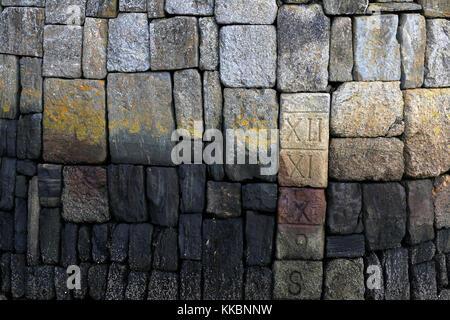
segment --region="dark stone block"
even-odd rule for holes
[[[12,251],[14,248],[14,217],[12,213],[6,212],[1,212],[0,210],[0,250],[7,251]]]
[[[59,300],[72,300],[72,296],[70,291],[67,287],[67,281],[68,275],[65,268],[59,267],[55,267],[54,273],[56,299]]]
[[[95,263],[106,263],[109,258],[109,240],[110,226],[107,224],[95,224],[92,228],[92,258]]]
[[[148,283],[148,279],[149,277],[147,273],[143,272],[137,272],[131,271],[128,276],[128,282],[125,293],[125,300],[144,300],[146,295]]]
[[[19,198],[26,199],[28,196],[28,182],[26,177],[21,175],[17,175],[19,176],[16,176],[16,181],[15,196]]]
[[[34,162],[27,160],[18,160],[17,163],[17,173],[20,174],[30,177],[35,176],[37,172],[37,166]]]
[[[202,263],[199,261],[186,260],[182,262],[180,276],[180,300],[201,300],[201,289],[202,267]]]
[[[136,271],[150,271],[152,264],[152,242],[153,226],[150,224],[137,224],[130,226],[129,235],[129,248],[128,259],[131,270]]]
[[[399,247],[402,240],[405,234],[406,228],[406,198],[404,188],[398,183],[374,183],[370,184],[363,184],[363,215],[366,239],[369,250],[381,250]]]
[[[17,128],[17,124],[16,120],[8,120],[0,119],[0,157],[9,157],[13,158],[16,157],[16,142]]]
[[[179,188],[178,175],[175,168],[164,168],[152,167],[147,169],[147,197],[149,201],[148,207],[150,214],[151,222],[158,225],[169,227],[176,227],[178,220],[179,194]]]
[[[0,257],[0,282],[1,284],[0,291],[4,293],[9,293],[11,288],[11,254],[9,253],[3,253]]]
[[[18,121],[17,126],[17,157],[20,159],[29,159],[34,160],[39,158],[41,154],[42,143],[41,130],[42,117],[42,113],[34,113],[36,114],[21,115]]]
[[[97,300],[104,300],[106,292],[108,275],[108,264],[97,264],[90,267],[88,273],[88,279],[89,295],[92,299]]]
[[[60,245],[61,223],[60,208],[42,208],[39,219],[39,245],[41,254],[42,262],[45,264],[58,264],[60,255]]]
[[[0,210],[9,211],[13,209],[14,205],[15,182],[16,166],[16,160],[11,158],[1,158],[0,163],[1,164],[0,169]]]
[[[248,210],[246,221],[246,261],[248,266],[260,266],[267,265],[271,263],[273,248],[274,229],[275,221],[275,217],[259,214]]]
[[[204,288],[203,292],[205,300],[237,300],[242,299],[243,285],[243,227],[241,219],[216,220],[207,219],[203,223],[203,254]]]
[[[241,215],[241,183],[235,183],[219,182],[209,181],[207,185],[207,212],[215,215],[220,218],[237,217]]]
[[[224,180],[225,176],[225,172],[224,167],[222,164],[211,164],[213,165],[208,165],[207,170],[208,168],[208,177],[215,181],[220,181]]]
[[[78,251],[78,255],[81,261],[83,262],[87,262],[91,260],[92,241],[91,228],[92,227],[84,225],[79,228],[78,237],[78,241],[77,245]]]
[[[413,300],[437,300],[437,290],[436,273],[435,262],[427,262],[421,264],[413,265],[411,269],[412,276],[411,285],[411,296]]]
[[[355,258],[364,256],[365,252],[365,242],[364,235],[360,235],[356,235],[336,236],[328,236],[326,239],[326,256],[329,258]]]
[[[180,184],[181,198],[181,209],[183,213],[199,213],[203,212],[205,205],[205,197],[206,175],[206,165],[202,164],[186,164],[179,167]]]
[[[399,248],[397,249],[393,249],[383,252],[382,263],[384,270],[385,292],[385,300],[410,300],[410,288],[408,266],[408,250],[404,248]]]
[[[176,273],[163,272],[154,270],[151,274],[148,289],[148,300],[178,300],[178,277]]]
[[[71,265],[77,265],[77,254],[76,250],[77,248],[78,226],[74,224],[65,224],[62,229],[61,236],[61,265],[66,268]]]
[[[46,207],[59,207],[61,204],[62,178],[62,165],[42,164],[38,166],[39,188],[39,194],[40,202],[41,206]]]
[[[256,184],[251,184],[243,185],[242,188],[243,205],[244,209],[259,211],[268,212],[275,212],[277,207],[277,201],[278,191],[277,184],[261,183]]]
[[[162,228],[160,229],[156,229],[155,232],[153,244],[154,248],[153,253],[154,254],[153,261],[153,268],[157,270],[164,271],[171,271],[175,272],[178,268],[178,238],[176,229],[170,228]]]
[[[435,254],[436,250],[434,243],[430,241],[411,247],[410,248],[410,260],[411,264],[419,264],[425,262],[431,261],[433,258]]]
[[[86,297],[88,293],[88,272],[91,266],[91,264],[87,263],[82,263],[78,266],[80,267],[81,283],[81,289],[74,289],[73,292],[73,298],[79,300],[84,300]]]
[[[450,229],[442,229],[437,231],[436,243],[437,251],[440,253],[450,253]]]
[[[110,165],[108,168],[108,185],[110,200],[110,206],[112,215],[118,222],[130,222],[128,223],[144,222],[148,221],[147,205],[146,204],[144,180],[144,169],[142,166],[122,165]]]
[[[128,273],[127,266],[116,263],[112,263],[109,269],[107,286],[105,300],[124,300],[125,296],[125,292],[127,284]]]
[[[28,213],[27,204],[27,200],[19,198],[16,198],[15,202],[14,221],[14,245],[16,253],[26,253],[27,249],[27,218]]]
[[[246,270],[245,285],[245,300],[272,300],[272,271],[270,268],[262,267],[251,267]]]
[[[342,183],[330,182],[327,189],[327,227],[331,234],[344,234],[361,233],[363,229],[361,210],[362,208],[362,196],[361,185],[358,183]]]
[[[180,256],[182,259],[201,260],[202,246],[202,235],[201,231],[202,225],[202,214],[180,214],[179,229],[179,239],[178,239],[180,250]]]
[[[365,259],[366,272],[364,273],[365,277],[365,284],[369,283],[374,287],[370,288],[366,287],[366,292],[365,296],[366,300],[384,300],[385,293],[384,284],[384,278],[383,269],[380,261],[377,255],[373,252],[366,256]],[[380,277],[378,284],[377,281],[377,277]]]
[[[25,281],[26,267],[26,256],[23,254],[12,254],[11,257],[11,294],[14,299],[22,298],[25,294],[26,285]]]
[[[54,266],[38,266],[34,267],[26,267],[26,298],[32,300],[51,300],[55,298],[54,277]]]
[[[124,262],[128,256],[129,238],[129,224],[118,224],[112,227],[111,244],[111,261],[116,262]]]
[[[438,287],[441,289],[448,286],[449,282],[448,271],[446,260],[446,256],[443,254],[439,254],[435,255],[434,260],[436,264],[436,268],[437,278]]]

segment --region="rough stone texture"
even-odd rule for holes
[[[260,267],[248,267],[245,277],[245,289],[244,296],[245,300],[272,300],[272,270],[268,268]]]
[[[45,79],[44,84],[44,102],[45,106],[43,120],[43,146],[44,160],[48,162],[65,163],[102,163],[107,157],[106,136],[105,101],[104,81],[91,80],[75,80]]]
[[[365,254],[365,244],[364,235],[348,235],[344,236],[328,236],[326,239],[326,254],[327,258],[352,258],[363,257]]]
[[[46,25],[44,31],[44,43],[43,76],[46,77],[73,78],[81,78],[82,72],[82,61],[83,27],[79,26]]]
[[[91,260],[92,242],[91,230],[90,226],[80,226],[78,234],[77,249],[79,257],[82,262],[87,262]]]
[[[350,17],[337,17],[333,19],[331,27],[329,76],[329,80],[339,82],[352,81],[353,79],[352,73],[353,63],[353,54],[352,31],[352,22]]]
[[[106,77],[107,73],[107,58],[108,26],[108,22],[104,19],[86,18],[84,26],[83,51],[82,68],[84,77],[94,79],[102,79]]]
[[[364,14],[366,11],[369,4],[369,0],[324,0],[324,7],[326,14],[332,15],[353,14]]]
[[[142,13],[120,13],[117,18],[108,20],[108,31],[107,68],[109,72],[115,71],[124,72],[130,72],[145,71],[150,68],[149,34],[147,20],[147,16]]]
[[[406,221],[407,217],[406,210],[406,198],[405,191],[401,184],[397,183],[375,183],[373,184],[363,184],[362,188],[364,201],[363,206],[363,215],[367,245],[370,250],[379,250],[399,247],[406,231]]]
[[[212,17],[205,18],[200,18],[198,21],[199,24],[200,40],[199,48],[200,52],[200,61],[199,66],[200,70],[217,70],[219,61],[219,28]]]
[[[184,214],[180,216],[179,223],[179,232],[178,245],[180,249],[180,258],[183,259],[197,260],[201,260],[202,248],[202,214]]]
[[[6,120],[0,119],[0,156],[11,157],[11,158],[16,157],[16,148],[17,126],[17,120]]]
[[[246,241],[246,249],[245,253],[246,261],[246,265],[251,266],[260,266],[269,265],[272,259],[274,224],[275,226],[275,217],[261,214],[250,211],[248,211],[246,215],[246,225],[245,229]]]
[[[277,21],[278,43],[278,89],[285,92],[312,91],[323,91],[327,88],[328,74],[329,46],[330,20],[324,14],[321,6],[317,4],[297,6],[287,5],[280,8]]]
[[[355,17],[354,22],[354,69],[353,71],[354,79],[360,81],[393,81],[400,80],[401,76],[401,70],[400,46],[396,38],[398,23],[398,15],[374,15],[368,16]]]
[[[110,225],[106,224],[95,224],[92,228],[92,258],[95,263],[105,263],[108,261],[110,254],[109,250],[110,244]]]
[[[16,182],[15,197],[18,198],[25,199],[27,198],[28,184],[27,178],[25,176],[17,175],[16,176]],[[16,201],[17,203],[17,198]]]
[[[436,262],[437,283],[439,288],[447,287],[449,283],[448,270],[446,262],[446,258],[445,254],[437,254],[434,258],[435,264]]]
[[[402,14],[400,17],[400,21],[398,35],[400,46],[402,63],[401,66],[401,85],[402,89],[407,89],[421,87],[424,79],[424,65],[426,42],[426,33],[425,18],[419,14]]]
[[[27,160],[18,160],[17,163],[17,173],[24,175],[28,177],[32,177],[36,175],[37,167],[35,163],[31,161]]]
[[[146,12],[147,10],[147,0],[120,0],[119,3],[119,11],[122,12]]]
[[[99,167],[73,167],[67,166],[63,168],[64,185],[62,199],[63,208],[62,215],[65,221],[77,223],[101,223],[110,220],[107,189],[107,176],[106,169]]]
[[[405,103],[405,131],[404,135],[405,149],[405,157],[406,175],[416,178],[423,178],[436,176],[449,170],[450,166],[450,151],[448,147],[448,140],[450,136],[450,119],[447,117],[450,112],[450,89],[423,89],[409,90],[404,93]]]
[[[445,17],[449,18],[450,16],[450,8],[449,3],[445,0],[418,0],[418,2],[422,5],[424,13],[426,17]]]
[[[39,197],[40,205],[44,207],[59,207],[61,203],[60,198],[61,198],[62,184],[62,165],[44,164],[39,164],[38,167],[39,191]]]
[[[3,253],[0,257],[0,274],[1,284],[0,288],[2,292],[6,292],[4,293],[10,292],[11,288],[11,254],[9,253]]]
[[[14,247],[16,253],[25,254],[27,251],[27,214],[28,216],[27,207],[27,199],[16,199],[15,205],[14,218]]]
[[[130,233],[129,246],[129,256],[128,260],[129,264],[131,270],[144,272],[149,271],[152,265],[152,249],[151,245],[152,241],[153,227],[151,224],[134,224],[130,226],[129,235]]]
[[[364,294],[365,290],[364,281],[364,267],[363,258],[353,260],[341,259],[330,260],[326,265],[325,270],[324,299],[327,300],[364,300]]]
[[[105,300],[124,300],[127,281],[127,277],[128,273],[127,270],[127,266],[115,263],[112,263],[109,268],[108,278],[106,292],[105,296]]]
[[[202,266],[201,262],[197,261],[191,261],[187,260],[182,262],[180,276],[180,288],[179,288],[181,300],[201,300],[201,290]]]
[[[243,254],[243,228],[241,219],[214,220],[208,219],[203,221],[203,276],[204,280],[203,297],[206,300],[237,300],[242,299],[243,287],[243,277],[244,269],[242,260]]]
[[[17,157],[20,159],[39,159],[41,155],[41,132],[42,114],[36,113],[37,114],[21,115],[17,123]]]
[[[45,207],[40,213],[39,222],[39,246],[41,254],[42,262],[45,264],[58,264],[60,255],[60,249],[59,245],[60,241],[61,223],[61,218],[60,209],[54,208],[50,209]]]
[[[197,19],[193,17],[173,17],[175,18],[154,20],[150,24],[150,38],[151,70],[172,70],[190,68],[194,68],[198,66],[199,58],[199,54],[198,45],[199,41]]]
[[[262,183],[253,183],[251,184],[247,184],[242,186],[242,194],[243,208],[246,209],[265,212],[275,212],[277,208],[277,203],[278,189],[276,184]]]
[[[78,25],[83,25],[84,23],[85,16],[86,0],[67,0],[63,1],[57,0],[46,0],[45,7],[45,20],[46,24],[55,24]]]
[[[397,136],[403,133],[404,126],[403,121],[403,98],[399,82],[350,82],[343,84],[333,93],[331,111],[330,128],[332,136],[341,137],[385,137]]]
[[[370,284],[371,288],[366,287],[366,292],[365,296],[367,300],[384,300],[385,291],[384,284],[384,276],[382,266],[380,261],[376,253],[372,252],[364,258],[366,268],[365,277],[366,285]]]
[[[210,129],[214,129],[221,130],[222,128],[223,117],[222,114],[222,106],[223,102],[222,91],[220,83],[219,72],[209,72],[207,71],[203,73],[203,88],[204,118],[204,122],[205,130]]]
[[[437,251],[440,253],[450,253],[450,229],[442,229],[437,231],[436,243]],[[448,257],[447,259],[447,263],[449,261]]]
[[[315,300],[320,299],[322,292],[323,270],[322,262],[308,261],[275,261],[273,265],[274,289],[273,294],[273,298],[277,300]]]
[[[450,228],[450,175],[447,174],[435,179],[433,192],[432,192],[434,204],[435,222],[436,228],[440,229],[443,228]]]
[[[148,287],[148,300],[178,300],[178,278],[177,274],[165,272],[157,271],[155,270],[151,272],[150,280]]]
[[[120,0],[87,0],[86,9],[86,16],[92,17],[105,18],[114,18],[117,16],[118,2]]]
[[[161,18],[165,16],[164,8],[165,0],[147,0],[148,18]]]
[[[80,266],[81,287],[80,289],[74,289],[73,291],[73,295],[74,299],[81,300],[85,299],[87,297],[88,291],[88,273],[91,266],[91,264],[87,263],[82,263],[78,266]]]
[[[411,181],[406,181],[405,185],[407,194],[407,206],[408,210],[407,229],[407,238],[410,244],[416,244],[434,239],[435,235],[434,230],[434,213],[432,197],[432,192],[433,186],[431,180],[415,180]]]
[[[237,183],[218,182],[210,181],[207,184],[207,202],[206,211],[209,213],[214,214],[218,217],[223,218],[237,217],[241,215],[241,184]]]
[[[24,57],[20,61],[20,82],[22,90],[20,96],[20,111],[22,114],[31,113],[37,112],[38,113],[42,112],[42,89],[43,85],[42,70],[42,59],[38,58]]]
[[[147,273],[131,271],[128,276],[128,282],[125,293],[125,300],[144,300],[146,293],[148,284],[148,280],[149,276]]]
[[[280,196],[278,202],[278,222],[281,224],[294,224],[317,225],[321,225],[324,223],[326,210],[326,203],[324,190],[304,188],[280,188]]]
[[[89,296],[95,300],[104,300],[107,286],[108,269],[108,265],[104,264],[93,265],[93,266],[89,268],[88,275]]]
[[[144,178],[144,169],[142,166],[122,165],[110,165],[108,168],[108,187],[110,198],[111,215],[118,221],[129,222],[129,223],[144,222],[148,220],[148,216],[146,202]]]
[[[54,280],[54,266],[39,266],[35,267],[26,267],[26,298],[32,300],[51,300],[55,297]]]
[[[411,270],[411,274],[412,279],[411,284],[411,298],[414,300],[437,300],[437,290],[436,273],[435,262],[427,262],[412,266]]]
[[[2,0],[2,5],[5,6],[23,6],[32,7],[34,6],[39,7],[45,7],[45,0]]]
[[[433,260],[434,256],[435,256],[436,248],[433,242],[432,241],[428,241],[412,247],[410,247],[410,263],[413,264],[418,264],[429,261]]]
[[[169,227],[173,227],[177,225],[179,204],[179,188],[177,172],[175,168],[164,168],[152,167],[147,169],[147,192],[148,206],[151,222],[158,225]]]
[[[384,270],[385,292],[385,300],[410,300],[410,288],[408,266],[408,250],[404,248],[400,248],[398,249],[388,250],[383,253],[382,262]]]
[[[111,261],[118,262],[125,262],[128,256],[129,242],[129,234],[130,224],[118,224],[111,228],[111,236],[110,255]]]
[[[39,222],[40,210],[38,190],[38,177],[34,177],[30,180],[28,193],[27,212],[27,264],[31,266],[39,263]]]
[[[344,139],[332,139],[330,144],[329,173],[330,177],[342,181],[362,181],[366,180],[379,181],[394,181],[401,180],[404,171],[403,148],[403,142],[395,138],[377,138],[373,139],[365,138],[348,138]]]
[[[25,295],[26,284],[25,281],[26,263],[26,259],[25,255],[19,254],[11,254],[11,293],[12,297],[16,299],[21,298]]]
[[[371,3],[368,8],[366,12],[369,13],[392,12],[403,11],[418,11],[422,9],[422,6],[418,4],[414,3],[390,2],[392,3]]]
[[[14,235],[14,216],[12,213],[6,212],[0,212],[0,249],[3,251],[12,251],[14,247],[14,241],[13,243]]]
[[[277,36],[275,26],[269,26],[235,25],[222,27],[220,31],[220,70],[221,80],[224,86],[231,87],[245,87],[249,88],[262,87],[274,87],[276,80],[276,61],[277,57],[276,50],[277,46],[276,41]]]
[[[280,165],[278,181],[281,186],[309,186],[319,188],[326,188],[328,180],[328,158],[330,98],[328,94],[318,93],[302,93],[298,94],[281,94],[281,101],[280,132],[280,143],[281,147],[280,156]]]
[[[181,201],[181,211],[184,213],[199,213],[203,212],[205,206],[205,202],[206,170],[206,166],[202,164],[194,164],[190,165],[181,165],[179,168],[180,181]]]
[[[214,15],[214,0],[200,0],[202,1],[194,0],[165,0],[165,11],[170,14],[179,15]]]
[[[300,225],[278,224],[278,228],[276,238],[276,258],[282,260],[296,259],[313,260],[321,260],[324,256],[325,236],[324,227],[315,225]]]
[[[10,8],[4,8],[0,16],[0,53],[12,54],[13,55],[21,55],[42,57],[43,51],[44,17],[45,19],[44,9],[40,8],[8,7]],[[27,23],[22,23],[22,21],[27,21]]]
[[[77,245],[78,229],[77,225],[73,224],[65,224],[62,229],[61,234],[61,259],[60,261],[62,266],[67,268],[68,266],[77,264],[77,251],[76,253]]]
[[[175,128],[174,115],[172,104],[172,87],[169,73],[142,73],[138,74],[108,74],[108,91],[107,95],[108,103],[109,138],[111,158],[113,163],[149,164],[156,165],[173,165],[170,156],[173,144],[170,140],[172,132]],[[133,88],[133,90],[126,89]]]
[[[8,211],[13,209],[14,205],[15,178],[16,160],[12,158],[2,158],[0,164],[0,210],[6,210]]]
[[[169,271],[176,272],[178,268],[178,237],[177,230],[173,228],[162,228],[160,229],[156,229],[153,236],[153,269],[164,271]]]
[[[10,55],[6,55],[0,54],[0,118],[5,119],[15,119],[17,116],[19,111],[18,104],[19,80],[19,60],[17,57]]]
[[[215,18],[219,24],[273,24],[276,18],[278,8],[276,0],[215,0]]]

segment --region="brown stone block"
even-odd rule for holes
[[[323,225],[326,211],[326,202],[324,190],[305,188],[280,188],[280,194],[278,202],[278,222],[281,224],[295,224],[318,225]]]

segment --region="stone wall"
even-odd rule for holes
[[[134,0],[0,0],[0,298],[11,299],[450,299],[450,144],[450,6],[448,0],[389,1],[345,0]],[[279,176],[260,176],[258,165],[172,164],[172,130],[185,128],[199,142],[193,122],[200,121],[204,129],[280,129]],[[81,267],[81,289],[69,290],[66,285],[68,266]]]

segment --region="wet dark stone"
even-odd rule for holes
[[[78,255],[79,257],[82,262],[87,262],[91,260],[92,241],[91,228],[92,227],[84,225],[79,228],[78,237],[78,241],[77,245],[78,251]]]
[[[1,158],[0,175],[0,210],[9,211],[13,209],[14,205],[15,184],[16,164],[16,160],[11,158]]]
[[[88,273],[88,279],[89,295],[92,299],[97,300],[104,300],[106,292],[108,275],[108,264],[97,264],[90,267]]]
[[[16,120],[8,120],[0,119],[0,157],[9,157],[13,158],[16,157],[16,142],[17,128],[17,124]]]
[[[177,274],[168,272],[163,272],[155,270],[151,274],[148,289],[148,300],[178,300],[178,278]]]
[[[202,214],[181,214],[179,222],[179,236],[178,240],[180,249],[180,256],[182,259],[201,260],[202,246],[202,235],[201,231],[202,225]]]
[[[248,266],[258,266],[269,265],[272,259],[274,231],[275,220],[274,216],[263,215],[250,211],[247,212],[246,227],[245,231],[246,233],[246,261]]]
[[[127,283],[128,273],[127,266],[116,263],[112,263],[109,268],[107,287],[106,291],[105,300],[124,300]]]
[[[247,184],[242,186],[242,191],[243,205],[244,209],[259,211],[268,212],[275,212],[277,207],[277,199],[278,191],[277,184],[261,183],[256,184]]]
[[[129,249],[128,258],[130,269],[134,271],[150,271],[152,264],[152,242],[153,226],[150,224],[136,224],[130,226],[129,235],[130,233],[129,242]]]
[[[245,283],[245,300],[268,300],[272,299],[272,271],[270,268],[262,267],[251,267],[246,270]]]
[[[365,252],[365,242],[364,235],[360,234],[355,235],[337,236],[328,236],[326,239],[326,256],[330,258],[355,258],[364,256]]]
[[[92,258],[95,263],[106,263],[109,258],[109,238],[110,228],[108,224],[95,224],[92,228]]]
[[[26,253],[27,249],[27,217],[28,211],[27,204],[27,200],[19,198],[16,198],[15,202],[14,221],[14,245],[16,253]]]
[[[157,228],[155,232],[153,243],[154,248],[153,253],[153,268],[157,270],[166,271],[171,271],[175,272],[178,268],[178,237],[176,229],[170,228]]]
[[[59,207],[61,204],[60,197],[61,199],[62,183],[62,165],[44,164],[38,165],[39,189],[39,194],[40,202],[41,206],[46,207]]]
[[[116,262],[124,262],[128,256],[129,238],[129,224],[118,224],[113,226],[111,232],[111,261]]]
[[[199,261],[186,260],[182,262],[180,276],[180,300],[201,300],[201,283],[202,267],[202,263]]]
[[[34,113],[36,114],[24,115],[20,116],[17,125],[17,157],[20,159],[29,159],[34,160],[39,158],[41,154],[42,144],[41,129],[42,117],[42,113]]]
[[[61,222],[60,208],[43,208],[40,213],[39,222],[39,244],[41,255],[42,262],[45,264],[58,264],[60,256],[60,250]]]
[[[180,184],[181,198],[181,209],[183,213],[198,213],[203,212],[205,205],[205,197],[206,175],[206,165],[202,164],[186,164],[179,167]]]
[[[77,254],[76,250],[77,248],[78,226],[74,224],[65,224],[62,229],[61,236],[61,265],[66,268],[71,265],[77,265]]]

